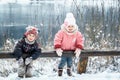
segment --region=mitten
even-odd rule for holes
[[[33,59],[31,58],[33,57],[28,57],[27,59],[26,57],[25,64],[27,65],[31,63]]]
[[[79,58],[79,56],[81,53],[81,49],[77,48],[74,53],[75,53],[76,58]]]
[[[18,63],[19,65],[23,65],[24,63],[24,61],[22,57],[19,59],[18,58]]]
[[[56,52],[58,56],[62,56],[62,54],[63,50],[59,48],[55,50],[57,51]]]

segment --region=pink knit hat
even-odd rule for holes
[[[67,27],[67,26],[71,25],[76,26],[76,21],[73,14],[72,13],[68,13],[67,12],[66,17],[63,24]]]
[[[36,27],[32,26],[30,26],[26,27],[25,37],[26,36],[30,34],[34,34],[37,38],[38,34],[38,29]]]

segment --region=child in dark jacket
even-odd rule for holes
[[[16,59],[18,62],[19,67],[18,70],[18,77],[19,77],[23,78],[24,76],[27,77],[32,77],[32,65],[33,67],[32,63],[33,65],[33,60],[36,60],[39,56],[41,52],[41,49],[40,49],[36,40],[38,37],[38,30],[37,28],[32,26],[28,26],[26,29],[27,31],[25,33],[23,38],[19,41],[18,42],[15,47],[14,52],[14,56],[15,54]]]

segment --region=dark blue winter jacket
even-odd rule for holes
[[[39,47],[37,41],[36,43],[36,40],[34,44],[29,44],[25,42],[25,38],[24,38],[19,41],[18,42],[15,47],[14,52],[15,53],[13,53],[17,60],[21,57],[25,58],[30,57],[32,57],[33,60],[37,59],[39,56],[41,52],[41,49]]]

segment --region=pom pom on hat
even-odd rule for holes
[[[25,37],[26,36],[29,34],[34,34],[36,37],[38,34],[38,29],[36,27],[32,26],[27,26],[29,27],[26,27]]]

